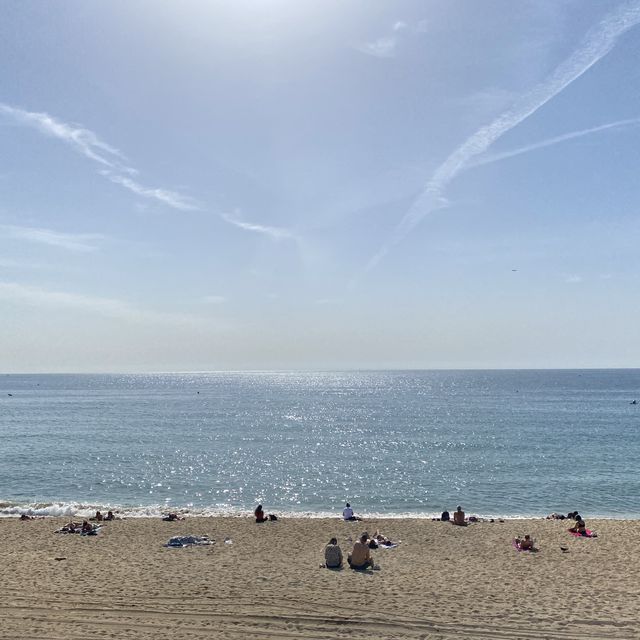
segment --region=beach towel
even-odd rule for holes
[[[586,531],[586,535],[580,534],[580,533],[569,530],[568,531],[572,536],[580,538],[592,538],[597,537],[596,533],[590,530],[584,530]]]
[[[399,545],[401,541],[400,541],[389,544],[379,543],[377,548],[382,549],[390,549],[395,548]]]
[[[76,527],[74,531],[69,531],[67,527],[65,526],[55,531],[55,533],[70,534],[79,534],[84,536],[89,535],[97,535],[102,526],[103,525],[92,525],[91,531],[82,532],[81,527]]]
[[[187,536],[176,536],[171,538],[164,546],[170,548],[181,548],[189,546],[203,546],[215,544],[215,540],[211,540],[206,536],[185,535]]]

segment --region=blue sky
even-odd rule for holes
[[[491,368],[635,366],[639,365],[640,187],[637,174],[640,127],[640,2],[536,1],[391,2],[262,0],[225,2],[5,2],[0,32],[0,371],[130,371],[313,368]]]

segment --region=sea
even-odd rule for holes
[[[82,515],[111,508],[129,517],[153,517],[172,511],[197,515],[247,515],[260,503],[268,513],[315,517],[340,515],[347,500],[361,516],[430,518],[461,505],[466,513],[486,517],[536,517],[578,510],[584,517],[640,518],[640,369],[617,370],[367,371],[329,372],[225,372],[89,375],[0,375],[0,516],[37,515]]]

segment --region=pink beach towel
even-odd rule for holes
[[[580,538],[584,537],[588,538],[592,538],[597,537],[597,533],[590,531],[592,530],[585,530],[587,535],[583,535],[579,533],[572,531],[568,530],[568,531],[572,536]]]

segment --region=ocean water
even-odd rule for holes
[[[22,513],[80,514],[96,508],[118,508],[131,515],[154,515],[172,508],[199,514],[242,514],[262,503],[268,512],[322,515],[339,513],[349,500],[358,514],[429,517],[461,504],[468,514],[487,516],[536,516],[578,510],[586,517],[640,517],[640,370],[566,370],[558,371],[428,371],[205,373],[137,375],[0,375],[0,516]]]

